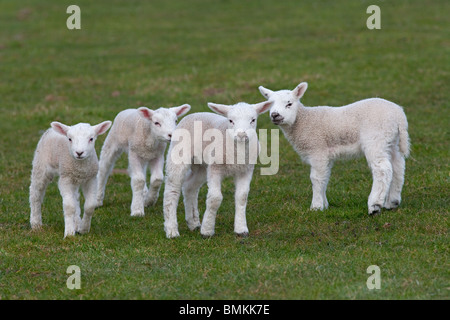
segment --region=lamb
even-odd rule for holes
[[[257,156],[259,143],[256,133],[256,120],[259,114],[268,111],[272,103],[268,101],[252,105],[242,102],[232,106],[212,103],[208,103],[209,108],[219,114],[207,113],[196,113],[186,116],[179,124],[170,145],[167,156],[166,175],[163,206],[165,223],[164,227],[167,238],[178,237],[177,208],[181,189],[184,199],[186,223],[191,231],[200,227],[201,236],[210,237],[214,235],[216,213],[222,202],[221,183],[225,176],[234,176],[235,187],[235,213],[234,232],[240,236],[247,237],[249,233],[246,220],[246,205],[251,181],[256,160],[251,161],[251,157]],[[206,210],[201,225],[199,220],[198,203],[198,194],[200,187],[207,181],[208,191],[206,203]],[[200,137],[200,143],[196,143],[196,137]],[[212,141],[209,145],[206,141]]]
[[[274,103],[270,111],[270,117],[273,123],[279,126],[288,140],[304,162],[310,164],[311,168],[310,178],[312,183],[313,195],[311,210],[323,210],[329,207],[326,195],[326,190],[334,160],[344,157],[361,155],[365,156],[373,176],[373,183],[371,192],[368,199],[368,215],[374,215],[381,212],[381,208],[392,209],[398,207],[401,201],[401,193],[404,181],[405,163],[405,158],[409,156],[410,146],[407,121],[403,108],[392,102],[378,98],[373,98],[360,101],[341,107],[304,107],[300,100],[307,88],[307,82],[302,82],[292,91],[288,90],[272,91],[261,86],[258,88],[263,96]]]
[[[58,185],[63,201],[63,206],[65,225],[64,237],[73,236],[77,232],[83,234],[89,232],[91,224],[91,219],[96,205],[96,195],[98,160],[94,147],[97,136],[105,133],[111,126],[111,121],[105,121],[94,126],[86,123],[80,123],[73,126],[68,126],[58,122],[52,122],[51,127],[42,136],[36,148],[32,165],[30,192],[29,200],[31,209],[30,222],[32,229],[39,229],[42,225],[42,219],[41,208],[46,189],[54,177],[59,175]],[[81,186],[85,199],[83,220],[80,215],[79,191]]]
[[[163,179],[164,158],[167,142],[171,140],[172,134],[177,124],[177,119],[190,110],[190,105],[186,104],[171,108],[161,108],[154,110],[143,107],[136,109],[128,109],[121,112],[116,116],[114,123],[105,141],[101,151],[98,175],[97,200],[97,206],[103,205],[107,180],[113,169],[115,162],[123,152],[127,152],[129,165],[128,171],[131,178],[132,197],[131,210],[131,216],[144,216],[144,206],[153,205],[157,200]],[[146,185],[146,174],[148,165],[150,169],[151,175],[149,189]]]

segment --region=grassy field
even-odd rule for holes
[[[450,298],[449,245],[449,160],[450,2],[446,1],[250,1],[228,0],[76,1],[81,9],[81,30],[68,30],[66,8],[73,2],[59,1],[16,1],[0,0],[0,299],[446,299]],[[328,189],[329,211],[313,212],[309,210],[312,194],[308,169],[280,133],[280,169],[278,175],[262,176],[255,169],[247,209],[250,237],[243,239],[233,235],[234,206],[232,181],[226,180],[223,186],[224,201],[218,212],[215,237],[204,240],[198,232],[190,232],[184,222],[184,208],[181,200],[178,211],[181,238],[167,240],[163,231],[162,192],[156,206],[147,209],[144,218],[130,218],[131,190],[128,175],[116,174],[109,179],[104,206],[96,210],[90,234],[63,239],[64,226],[61,198],[55,183],[49,185],[43,207],[44,230],[33,232],[29,225],[28,190],[33,153],[41,133],[55,120],[70,124],[111,120],[123,109],[142,106],[153,107],[192,104],[192,112],[207,111],[207,101],[228,104],[243,101],[254,103],[265,100],[256,88],[260,85],[273,89],[293,88],[303,80],[310,86],[302,100],[305,105],[342,105],[368,97],[382,97],[402,105],[408,118],[413,153],[406,163],[407,171],[401,207],[372,218],[367,215],[367,199],[371,186],[371,175],[364,159],[335,163]],[[381,30],[368,30],[366,9],[372,3],[381,7]],[[81,268],[81,290],[68,290],[66,268],[75,264]],[[381,271],[381,290],[368,290],[366,268],[377,264]],[[265,114],[258,119],[258,128],[276,129]],[[205,209],[206,186],[200,193],[200,208]],[[122,157],[115,167],[127,168],[126,158]],[[105,138],[101,136],[96,144],[98,153]]]

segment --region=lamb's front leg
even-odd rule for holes
[[[90,232],[91,221],[96,205],[97,201],[96,194],[97,184],[97,180],[98,179],[94,178],[82,185],[82,189],[84,197],[85,197],[84,212],[78,231],[79,233],[84,234]]]
[[[184,177],[189,166],[184,164],[179,164],[175,165],[168,160],[168,165],[166,171],[166,177],[164,195],[163,203],[164,221],[164,229],[166,233],[166,238],[171,238],[178,237],[179,235],[177,219],[177,208],[182,186],[184,181]],[[169,152],[168,159],[169,159],[170,154]]]
[[[164,177],[163,173],[164,163],[164,155],[163,155],[154,160],[150,161],[150,170],[151,174],[149,187],[145,197],[145,206],[154,205],[158,198],[161,185]]]
[[[58,185],[63,201],[63,205],[65,226],[64,238],[68,236],[74,236],[76,232],[77,226],[76,219],[78,202],[77,199],[78,190],[79,186],[73,185],[69,179],[60,178]]]
[[[323,210],[328,208],[328,202],[326,196],[326,190],[330,175],[332,165],[330,161],[321,159],[322,160],[311,160],[311,169],[310,178],[312,183],[313,197],[311,205],[311,210]]]
[[[208,192],[207,196],[206,205],[206,210],[203,219],[200,232],[204,237],[210,237],[214,235],[215,224],[216,216],[217,211],[221,204],[223,197],[221,191],[221,185],[222,177],[219,173],[215,173],[208,169],[207,178]]]
[[[251,184],[253,170],[252,170],[244,175],[240,175],[235,177],[235,214],[234,231],[238,236],[246,237],[250,234],[247,226],[246,215],[246,208],[248,195],[250,188],[250,182]]]
[[[131,179],[132,196],[131,211],[131,216],[145,216],[144,208],[144,204],[146,177],[145,178],[146,170],[147,166],[145,161],[131,151],[130,150],[129,157],[129,171]]]

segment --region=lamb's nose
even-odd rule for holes
[[[274,111],[271,115],[272,119],[276,120],[282,117],[281,116],[279,113],[275,112]]]
[[[244,132],[238,132],[237,135],[240,139],[243,139],[247,137],[247,134]]]
[[[77,152],[75,153],[79,156],[77,157],[81,157],[81,155],[85,152],[81,151],[83,152]]]

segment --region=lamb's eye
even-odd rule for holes
[[[230,118],[229,122],[230,124],[234,124],[234,123]]]
[[[175,120],[175,124],[179,123],[177,122],[179,121]]]
[[[93,142],[94,139],[92,138],[91,137],[89,141],[92,142]]]
[[[159,127],[162,125],[158,122],[155,122],[154,124]]]
[[[69,142],[72,142],[72,139],[70,138],[68,138]]]
[[[288,104],[287,103],[286,108],[290,108],[292,105],[291,101],[290,103],[289,101]]]
[[[254,124],[256,120],[257,119],[252,119],[251,122],[251,124]]]

